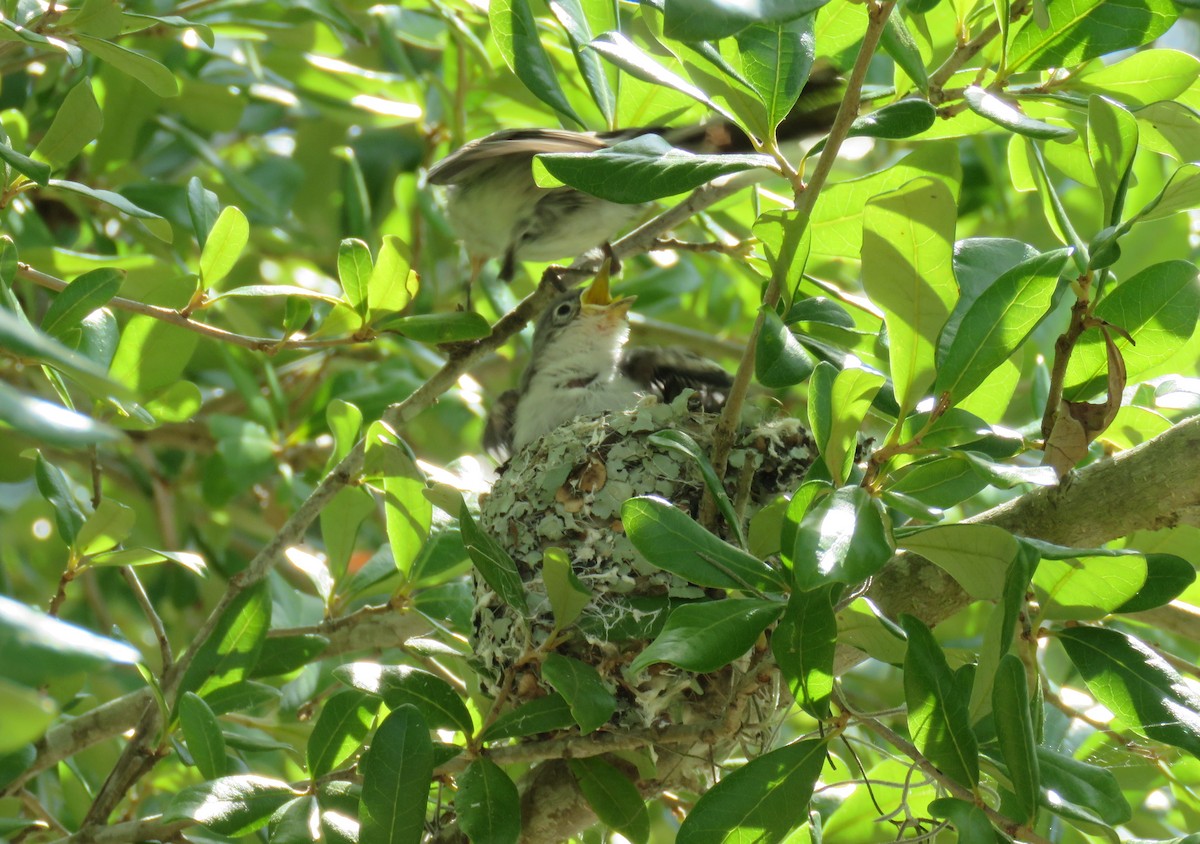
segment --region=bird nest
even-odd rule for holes
[[[484,692],[494,696],[505,683],[513,705],[550,692],[530,654],[550,650],[594,666],[619,705],[609,724],[619,728],[660,727],[718,721],[751,672],[762,678],[764,653],[751,654],[715,673],[699,675],[661,663],[634,675],[628,665],[655,636],[673,607],[687,601],[721,599],[725,592],[703,588],[647,563],[623,531],[621,505],[633,496],[658,494],[695,518],[699,511],[705,485],[694,458],[654,443],[650,435],[666,429],[686,432],[708,453],[717,416],[697,409],[698,403],[687,392],[668,405],[647,398],[632,410],[571,421],[514,455],[488,494],[481,497],[481,526],[505,548],[516,563],[526,591],[526,612],[511,608],[478,576],[475,583],[474,648]],[[817,453],[808,431],[792,418],[744,422],[729,458],[725,488],[748,520],[765,505],[796,489]],[[564,640],[545,647],[556,626],[541,574],[544,551],[562,547],[571,561],[574,574],[591,590],[591,599]],[[771,681],[754,684],[757,707],[773,720],[778,693]],[[727,525],[715,530],[726,539]]]

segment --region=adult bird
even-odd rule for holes
[[[484,448],[499,461],[578,416],[587,416],[630,409],[644,396],[653,395],[669,403],[685,389],[695,390],[705,410],[719,409],[733,380],[717,363],[679,347],[625,347],[629,334],[628,312],[636,297],[611,297],[609,282],[611,261],[607,260],[587,290],[572,289],[558,296],[540,316],[535,326],[531,357],[516,389],[503,392],[490,412],[484,434]]]
[[[606,243],[645,213],[647,205],[613,203],[568,186],[544,188],[536,184],[532,168],[534,157],[544,153],[595,152],[622,141],[648,134],[659,134],[677,148],[700,153],[745,152],[754,149],[748,135],[728,121],[718,120],[703,125],[672,128],[646,127],[606,132],[582,132],[559,129],[506,129],[469,142],[434,164],[427,173],[427,183],[446,188],[446,217],[471,258],[473,281],[486,259],[501,258],[500,279],[512,280],[518,261],[552,261],[579,256]],[[825,66],[813,72],[796,106],[776,130],[780,140],[801,139],[811,142],[826,131],[837,111],[844,85],[833,69]]]

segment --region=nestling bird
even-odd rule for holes
[[[647,394],[670,402],[685,389],[695,389],[705,410],[719,409],[732,382],[731,376],[715,363],[686,349],[674,347],[625,348],[629,333],[628,312],[636,297],[612,298],[609,288],[610,264],[608,260],[586,291],[570,290],[557,297],[536,322],[531,358],[516,389],[503,392],[490,412],[484,434],[484,449],[499,461],[575,417],[629,409]]]
[[[593,152],[647,134],[659,134],[677,148],[702,153],[745,152],[754,148],[745,133],[729,122],[720,120],[703,125],[674,128],[646,127],[599,133],[552,129],[502,130],[467,143],[430,167],[427,182],[447,188],[447,220],[465,246],[472,263],[472,280],[486,259],[501,258],[500,279],[511,281],[518,261],[554,261],[577,256],[602,245],[646,212],[643,204],[617,204],[567,186],[543,188],[536,184],[531,166],[537,154]],[[812,73],[796,106],[777,130],[780,138],[813,140],[826,131],[839,106],[844,85],[832,68],[824,66]]]

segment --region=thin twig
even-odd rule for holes
[[[972,39],[958,46],[952,54],[928,77],[929,100],[935,105],[945,101],[946,93],[943,88],[947,81],[964,65],[1000,34],[1001,30],[1000,22],[996,20],[991,23]],[[1017,0],[1010,8],[1010,21],[1016,21],[1030,9],[1030,0]]]
[[[162,621],[149,598],[140,580],[131,566],[121,566],[120,571],[152,629],[159,646],[162,668],[162,672],[166,672],[174,662],[171,646]]]

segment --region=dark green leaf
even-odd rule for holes
[[[355,689],[346,689],[335,694],[326,701],[308,739],[306,756],[310,778],[316,779],[333,770],[357,752],[369,732],[379,705],[379,701]]]
[[[193,644],[197,651],[180,685],[181,692],[193,691],[203,698],[217,690],[248,678],[256,663],[270,625],[272,603],[267,582],[262,581],[238,594],[225,610],[212,633],[202,642]]]
[[[1119,606],[1113,612],[1125,613],[1141,612],[1165,605],[1176,598],[1196,580],[1196,572],[1194,566],[1183,558],[1169,554],[1147,554],[1145,557],[1147,569],[1145,582],[1135,595]]]
[[[1194,755],[1200,755],[1200,698],[1168,663],[1142,641],[1115,630],[1079,626],[1059,631],[1057,635],[1093,695],[1124,723],[1155,740],[1183,749]]]
[[[888,17],[885,27],[881,35],[880,44],[886,52],[922,93],[928,94],[928,76],[922,56],[914,38],[904,21],[903,17],[898,10],[894,10]]]
[[[937,111],[928,101],[912,98],[908,98],[888,105],[855,119],[849,131],[849,137],[870,137],[888,139],[904,139],[921,133],[932,127],[937,118]],[[825,138],[808,150],[807,156],[814,156],[825,148]]]
[[[689,671],[707,673],[723,667],[749,651],[760,635],[784,610],[784,604],[764,600],[730,598],[680,606],[672,612],[660,634],[631,664],[629,670],[636,673],[657,662],[666,662]]]
[[[598,197],[622,204],[637,204],[687,192],[720,176],[762,167],[774,168],[773,159],[757,154],[736,154],[702,155],[676,149],[660,136],[651,134],[618,143],[594,152],[541,154],[536,159],[555,179]]]
[[[592,596],[591,590],[572,572],[571,561],[564,549],[552,547],[543,551],[542,573],[547,595],[554,616],[556,628],[562,629],[573,624],[590,601]]]
[[[1013,36],[1009,49],[1009,70],[1039,70],[1051,67],[1073,67],[1100,56],[1144,44],[1164,33],[1178,17],[1178,9],[1168,0],[1049,0],[1044,4],[1049,18],[1044,27],[1027,18],[1025,26]]]
[[[1138,121],[1129,111],[1101,96],[1092,95],[1088,103],[1087,149],[1099,190],[1104,201],[1101,225],[1114,226],[1121,222],[1125,199],[1132,175],[1133,160],[1138,146]]]
[[[615,93],[610,85],[602,63],[597,55],[585,47],[594,39],[590,23],[580,0],[559,0],[550,5],[550,10],[567,33],[577,65],[592,98],[607,123],[613,125],[617,105]]]
[[[768,122],[773,131],[789,113],[797,101],[812,69],[815,56],[815,46],[813,33],[814,15],[810,14],[780,25],[753,25],[739,32],[736,40],[743,75],[759,96],[766,107]]]
[[[997,739],[1003,759],[1008,770],[1010,783],[1020,815],[1017,819],[1029,823],[1033,821],[1037,808],[1040,782],[1035,737],[1028,692],[1028,681],[1024,665],[1019,658],[1007,653],[1000,660],[992,692],[993,716]]]
[[[569,765],[585,798],[602,823],[635,844],[646,844],[650,834],[650,823],[644,800],[633,782],[612,765],[600,758],[569,759]]]
[[[50,187],[81,195],[92,200],[106,204],[130,216],[140,220],[153,235],[164,242],[170,243],[173,238],[170,222],[159,215],[142,208],[118,193],[101,189],[95,189],[77,182],[52,178],[48,183]]]
[[[1099,824],[1116,825],[1128,822],[1133,816],[1131,808],[1110,768],[1091,765],[1046,747],[1038,747],[1036,752],[1040,777],[1042,805],[1054,812],[1073,819],[1080,819]]]
[[[509,67],[536,97],[563,115],[581,125],[585,122],[575,113],[560,85],[558,73],[540,40],[535,20],[527,0],[496,0],[489,5],[488,13],[493,39]]]
[[[796,535],[792,561],[794,585],[800,589],[813,589],[832,582],[851,584],[861,582],[878,571],[891,556],[892,547],[881,504],[862,487],[844,487],[818,500],[803,517]]]
[[[205,779],[215,779],[224,775],[227,768],[226,747],[217,718],[212,709],[200,698],[193,693],[187,692],[181,697],[179,705],[179,715],[180,725],[190,753],[197,768]]]
[[[741,547],[746,548],[746,541],[741,522],[737,515],[721,480],[710,462],[706,453],[692,437],[685,431],[666,429],[651,435],[647,440],[652,444],[679,452],[691,458],[699,470],[709,492],[715,501],[727,526],[733,530]]]
[[[267,637],[251,675],[252,678],[272,677],[290,673],[304,667],[315,660],[329,645],[329,639],[315,634],[302,634],[298,635]]]
[[[557,692],[525,703],[499,717],[482,735],[484,741],[493,741],[509,738],[516,738],[566,729],[574,726],[576,722],[565,699]]]
[[[120,385],[111,380],[105,372],[89,359],[44,334],[10,311],[0,308],[0,348],[16,353],[20,357],[32,358],[64,372],[98,396],[114,395],[124,397],[130,395]]]
[[[41,327],[44,332],[61,341],[65,333],[71,329],[78,328],[83,319],[90,313],[108,303],[119,291],[125,276],[123,271],[107,268],[101,268],[79,276],[57,295],[43,318]]]
[[[805,739],[762,755],[724,777],[698,800],[678,831],[677,844],[708,844],[715,841],[751,840],[765,844],[782,841],[790,831],[802,825],[807,819],[813,788],[824,766],[827,745],[822,741]]]
[[[711,534],[687,515],[664,499],[651,496],[628,499],[622,507],[622,524],[634,547],[652,564],[700,586],[751,591],[778,591],[786,585],[784,579],[767,564]]]
[[[253,775],[226,777],[186,788],[177,794],[163,814],[163,821],[167,823],[183,820],[193,820],[214,832],[231,837],[243,836],[266,824],[277,809],[298,795],[286,782]]]
[[[755,356],[755,375],[760,384],[768,388],[785,388],[799,383],[809,376],[815,366],[815,362],[774,310],[763,306],[764,323],[758,338]]]
[[[942,650],[925,624],[913,616],[905,615],[900,619],[909,640],[903,669],[909,731],[916,746],[929,761],[960,784],[972,789],[979,783],[979,763],[977,742],[968,718],[968,699],[957,686]]]
[[[491,326],[484,317],[477,313],[469,312],[447,313],[404,316],[378,321],[373,326],[378,330],[395,331],[416,341],[436,344],[457,342],[480,339],[489,336],[491,332]]]
[[[112,42],[77,32],[74,37],[80,46],[100,59],[141,82],[155,94],[160,97],[175,97],[179,92],[178,81],[172,72],[165,66],[146,55],[129,49]]]
[[[970,394],[1025,341],[1052,309],[1060,275],[1066,267],[1070,256],[1070,250],[1058,249],[1021,263],[1004,273],[974,300],[962,314],[953,334],[939,339],[939,347],[946,346],[945,358],[940,362],[933,390],[937,394],[950,393],[952,401],[958,401]]]
[[[206,695],[205,701],[215,714],[219,715],[231,712],[245,712],[265,704],[277,702],[281,695],[280,690],[267,684],[251,681],[242,681],[218,689]],[[290,745],[285,745],[290,750]]]
[[[58,169],[68,164],[99,134],[103,124],[102,114],[92,91],[90,78],[84,78],[71,89],[62,100],[53,121],[33,153],[48,162],[52,167]]]
[[[797,703],[814,717],[825,720],[829,715],[829,699],[832,692],[834,659],[837,640],[837,621],[833,606],[842,589],[838,584],[805,592],[792,591],[785,611],[771,637],[772,653]]]
[[[945,797],[930,802],[929,807],[930,814],[935,818],[945,818],[952,824],[958,835],[957,844],[1002,844],[1003,840],[997,833],[988,817],[980,807],[972,803],[955,798]]]
[[[50,178],[51,170],[50,166],[41,161],[37,161],[15,150],[7,143],[0,139],[0,160],[6,163],[16,171],[30,180],[42,186],[48,185]]]
[[[473,729],[472,719],[462,699],[446,681],[426,671],[409,666],[361,662],[346,664],[334,669],[334,676],[355,689],[382,697],[391,710],[406,705],[414,706],[420,712],[425,723],[433,729],[454,729],[469,735]]]
[[[525,608],[525,588],[515,563],[499,544],[475,523],[465,503],[459,515],[463,541],[472,560],[483,579],[507,605],[520,609]]]
[[[575,659],[552,653],[542,663],[542,676],[567,702],[573,717],[583,734],[589,733],[606,723],[616,710],[617,702],[594,667]]]
[[[457,777],[458,790],[454,802],[456,816],[461,829],[474,844],[517,844],[521,830],[520,798],[515,784],[501,768],[484,756],[473,760],[464,772]]]
[[[656,61],[619,31],[610,31],[600,35],[587,46],[591,49],[601,54],[611,62],[638,80],[673,90],[697,101],[719,113],[729,116],[701,90]]]
[[[428,727],[418,710],[411,706],[402,706],[389,714],[377,730],[368,751],[359,766],[363,777],[360,817],[360,840],[367,842],[387,842],[391,844],[418,844],[423,839],[427,799],[434,766],[433,749]]]
[[[1026,116],[1014,106],[992,93],[976,85],[971,85],[964,91],[964,98],[971,110],[1011,132],[1033,138],[1045,140],[1052,139],[1072,140],[1079,134],[1070,126],[1059,126]]]
[[[38,452],[36,457],[35,476],[39,492],[54,509],[56,522],[60,536],[66,545],[72,546],[88,515],[76,497],[71,479],[58,467],[50,463]]]

